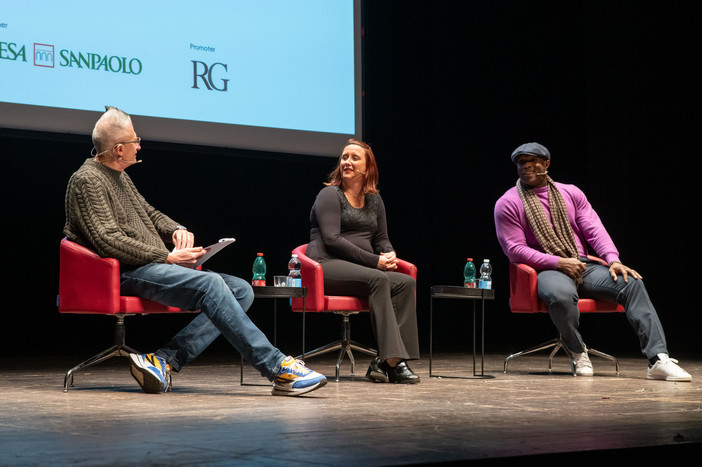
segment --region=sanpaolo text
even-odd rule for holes
[[[82,68],[99,71],[100,70],[108,72],[138,75],[143,71],[143,63],[137,58],[130,58],[114,55],[110,56],[89,52],[85,53],[81,52],[75,52],[64,49],[59,52],[60,57],[59,66],[66,67]]]

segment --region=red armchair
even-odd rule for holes
[[[297,254],[301,264],[302,286],[307,288],[307,294],[304,304],[302,299],[292,299],[292,311],[303,313],[302,334],[302,347],[303,353],[299,357],[303,359],[338,350],[339,354],[336,364],[336,374],[335,380],[339,382],[340,366],[345,354],[347,355],[351,364],[351,375],[354,375],[355,363],[353,355],[353,350],[373,356],[377,356],[377,350],[360,344],[352,340],[350,336],[350,316],[356,314],[369,311],[368,299],[351,296],[336,296],[326,295],[324,291],[324,281],[322,265],[306,256],[307,243],[294,249],[292,253]],[[305,352],[305,316],[306,312],[329,312],[342,316],[342,335],[341,339],[309,352]],[[417,274],[417,269],[415,265],[400,259],[397,271],[411,276],[416,282]]]
[[[64,238],[60,244],[59,294],[57,298],[58,312],[63,313],[112,315],[116,318],[114,334],[114,345],[72,368],[66,373],[64,381],[64,392],[73,384],[73,373],[99,363],[116,356],[125,356],[136,351],[125,344],[125,328],[124,317],[132,315],[158,313],[183,313],[184,311],[174,307],[170,307],[134,296],[121,296],[120,291],[120,269],[118,260],[111,258],[102,258],[90,249]]]
[[[509,263],[510,289],[510,308],[512,313],[548,313],[546,304],[537,297],[537,273],[535,269],[525,264]],[[547,349],[553,348],[549,358],[549,372],[551,372],[553,358],[561,348],[568,352],[560,336],[560,337],[511,355],[506,358],[504,364],[504,373],[507,373],[509,362],[514,358]],[[582,298],[578,302],[578,307],[581,313],[618,313],[626,311],[618,304]],[[588,347],[588,353],[614,362],[617,374],[619,374],[619,364],[617,359],[612,356]],[[589,255],[590,259],[606,263],[600,259]],[[575,363],[571,360],[572,370],[575,375]]]

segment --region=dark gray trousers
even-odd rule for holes
[[[369,298],[371,322],[378,346],[379,356],[382,361],[388,358],[419,359],[419,351],[415,296],[415,280],[408,275],[395,272],[387,272],[337,259],[333,259],[322,262],[325,292],[328,295],[345,295]]]
[[[616,282],[610,277],[608,267],[601,264],[587,261],[586,269],[583,275],[583,283],[577,286],[574,281],[564,274],[555,270],[549,270],[538,272],[538,295],[547,305],[551,319],[568,347],[573,352],[579,353],[584,351],[584,342],[578,330],[580,313],[577,307],[578,298],[590,298],[620,304],[626,309],[626,317],[638,336],[642,353],[649,359],[660,353],[667,353],[666,339],[657,313],[650,300],[643,280],[629,277],[628,284],[620,275]]]

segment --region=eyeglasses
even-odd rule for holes
[[[139,138],[138,136],[136,140],[135,140],[120,142],[115,143],[115,145],[120,144],[127,144],[132,143],[139,144],[140,146],[141,140],[140,136]]]

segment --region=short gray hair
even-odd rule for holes
[[[112,139],[116,137],[121,130],[125,130],[132,127],[131,117],[125,112],[115,107],[109,106],[105,106],[106,111],[97,121],[92,133],[92,139],[95,150],[99,153],[107,149],[113,143]]]

